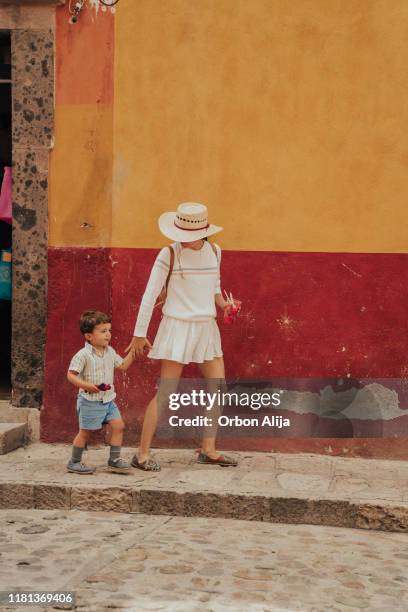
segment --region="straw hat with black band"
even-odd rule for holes
[[[177,242],[191,242],[205,238],[221,231],[224,228],[208,223],[208,211],[206,206],[200,203],[187,202],[179,205],[176,212],[167,212],[162,214],[159,218],[158,222],[160,231],[168,238]]]

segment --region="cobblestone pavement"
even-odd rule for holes
[[[330,527],[299,526],[219,519],[189,518],[72,511],[2,510],[0,516],[0,590],[74,590],[77,595],[77,609],[86,612],[107,612],[112,609],[136,612],[159,610],[167,612],[279,612],[288,611],[320,612],[366,610],[374,612],[406,612],[408,608],[408,534],[387,533]],[[31,608],[38,611],[52,608]]]

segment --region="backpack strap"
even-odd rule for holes
[[[168,245],[168,247],[170,251],[170,260],[169,271],[166,280],[165,285],[166,295],[167,293],[168,286],[170,278],[170,277],[172,273],[174,265],[174,251],[171,245]]]
[[[210,245],[216,257],[218,263],[218,253],[216,248],[214,244],[212,243],[210,243]]]

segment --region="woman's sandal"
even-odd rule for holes
[[[201,464],[207,464],[218,465],[222,467],[237,466],[238,462],[234,459],[230,457],[225,455],[221,455],[215,459],[213,459],[204,453],[200,452],[196,461]]]
[[[140,469],[144,471],[159,471],[161,470],[161,466],[153,460],[152,459],[148,459],[143,462],[139,463],[137,456],[136,455],[132,458],[131,463],[131,465],[136,468]]]

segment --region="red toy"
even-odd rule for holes
[[[107,391],[111,389],[111,385],[109,384],[102,383],[98,385],[98,389],[102,391]]]
[[[224,310],[224,325],[232,325],[235,321],[241,308],[241,304],[235,302],[231,292],[229,296],[224,289],[224,291],[228,304],[228,306]]]

